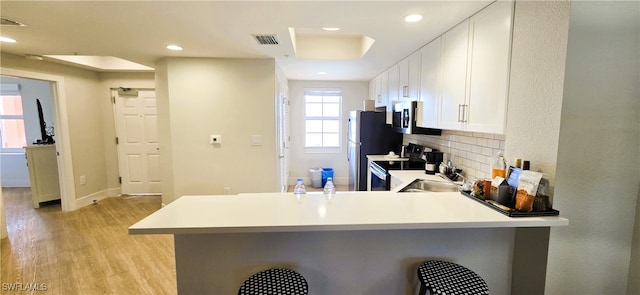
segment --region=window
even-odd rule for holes
[[[15,84],[2,84],[0,99],[0,151],[5,152],[22,152],[23,147],[27,145],[22,105],[22,99],[19,92],[19,85]]]
[[[341,134],[340,130],[341,122],[340,116],[341,112],[341,108],[342,94],[340,90],[307,90],[304,95],[305,107],[305,148],[331,148],[335,149],[340,148],[340,143]]]

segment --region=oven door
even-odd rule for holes
[[[371,191],[390,191],[390,176],[385,169],[376,164],[373,161],[370,166],[371,174]]]

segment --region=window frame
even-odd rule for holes
[[[340,153],[343,146],[343,133],[342,126],[343,121],[342,117],[343,105],[343,93],[341,88],[305,88],[302,99],[303,103],[303,126],[302,130],[303,136],[303,146],[306,153]],[[312,133],[316,134],[319,132],[307,132],[307,120],[333,120],[337,121],[338,127],[337,135],[338,139],[338,146],[307,146],[307,134]],[[310,96],[338,96],[338,103],[328,102],[322,102],[321,105],[328,104],[338,104],[338,115],[334,117],[332,116],[307,116],[307,110],[308,104],[307,97]],[[319,134],[336,134],[333,132],[324,132],[324,131]]]
[[[21,105],[23,103],[23,99],[21,93],[20,84],[14,84],[12,83],[8,84],[2,83],[0,87],[0,96],[19,96]],[[3,135],[0,131],[0,154],[24,154],[25,150],[24,147],[16,148],[3,148]],[[8,119],[9,120],[22,120],[25,127],[25,131],[26,133],[26,123],[24,113],[24,107],[22,115],[6,115],[0,114],[0,120]],[[25,145],[28,145],[27,139],[25,134]]]

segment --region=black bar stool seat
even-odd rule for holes
[[[281,268],[272,268],[254,274],[242,283],[238,292],[238,295],[265,295],[267,294],[308,295],[308,285],[304,277],[300,274],[292,270]]]
[[[451,262],[436,260],[430,260],[423,263],[418,267],[417,274],[421,284],[419,295],[425,295],[428,289],[430,294],[447,295],[489,295],[489,290],[485,281],[474,272],[463,266]]]

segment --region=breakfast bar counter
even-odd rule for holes
[[[473,270],[484,278],[493,294],[518,294],[521,288],[544,288],[549,227],[568,225],[568,220],[561,217],[541,217],[511,218],[494,211],[458,193],[339,192],[330,198],[320,193],[309,193],[299,196],[289,193],[274,193],[215,196],[183,196],[130,227],[129,234],[173,234],[175,238],[176,269],[179,294],[235,294],[242,281],[255,272],[272,267],[289,267],[301,273],[308,281],[311,294],[414,294],[417,287],[416,267],[420,262],[430,259],[444,259],[461,264]]]

